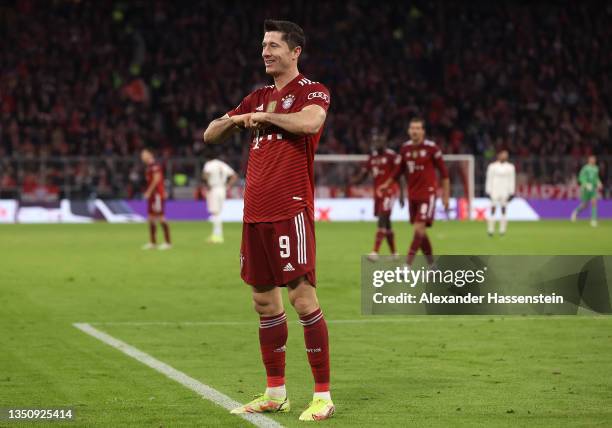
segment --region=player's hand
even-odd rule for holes
[[[150,193],[146,192],[143,194],[143,198],[145,199],[149,199],[150,197]]]
[[[250,114],[247,120],[247,128],[256,129],[265,129],[269,124],[267,113],[263,112],[258,112]]]
[[[375,188],[375,192],[376,196],[381,197],[384,195],[384,194],[388,189],[390,185],[389,184],[389,183],[384,182],[386,183],[381,184],[379,187]]]
[[[446,213],[450,212],[449,211],[449,198],[450,197],[447,196],[443,197],[443,206]]]
[[[405,204],[405,202],[403,198],[399,199],[399,202],[400,208],[404,208]]]
[[[512,195],[509,195],[508,200],[508,204],[513,199],[515,195],[514,194],[510,194]]]
[[[248,122],[252,113],[245,113],[247,114],[237,115],[231,116],[230,118],[234,125],[241,129],[244,129],[248,127]]]

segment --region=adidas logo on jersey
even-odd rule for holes
[[[295,271],[295,269],[292,265],[291,263],[287,263],[283,269],[284,273],[285,272]]]

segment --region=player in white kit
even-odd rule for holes
[[[506,208],[508,203],[512,198],[515,192],[515,166],[508,161],[508,150],[501,150],[497,156],[497,160],[489,165],[487,170],[485,190],[491,200],[491,208],[490,215],[488,219],[488,233],[491,237],[495,230],[496,206],[500,205],[501,211],[501,215],[499,232],[503,237],[507,228],[507,219]]]
[[[218,159],[213,159],[205,162],[202,172],[202,177],[207,187],[206,197],[208,210],[211,215],[211,221],[213,225],[213,230],[211,235],[208,239],[208,243],[223,243],[224,239],[223,236],[221,214],[227,191],[238,180],[238,176],[234,170],[226,163]]]

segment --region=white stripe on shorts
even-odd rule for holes
[[[295,228],[297,240],[297,253],[298,263],[300,262],[301,258],[301,244],[300,246],[301,237],[299,223],[298,219],[299,215],[294,218]]]
[[[303,213],[299,213],[294,219],[296,229],[297,243],[297,260],[298,264],[307,264],[306,249],[306,242],[305,227]]]
[[[432,195],[430,195],[429,208],[427,215],[428,218],[431,218],[432,216],[435,205],[435,197],[432,193]]]

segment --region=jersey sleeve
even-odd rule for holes
[[[330,91],[322,84],[316,83],[309,85],[305,86],[301,99],[301,105],[298,110],[301,110],[306,107],[312,105],[317,105],[323,108],[326,112],[329,108],[331,102]]]
[[[254,106],[253,106],[257,91],[255,91],[246,96],[237,107],[227,112],[227,115],[231,117],[235,115],[239,115],[247,113],[250,113],[254,111]]]
[[[434,147],[433,160],[435,166],[438,170],[442,178],[445,179],[449,178],[448,171],[445,164],[441,150],[436,146]]]
[[[492,179],[494,166],[492,162],[491,164],[488,165],[486,173],[485,189],[485,193],[489,195],[493,194],[492,193]]]
[[[516,189],[516,170],[514,165],[511,165],[511,170],[509,188],[509,192],[512,196],[515,193]]]

